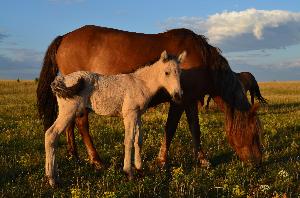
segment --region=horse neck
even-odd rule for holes
[[[158,79],[158,75],[160,68],[159,70],[159,65],[158,65],[154,63],[153,65],[143,67],[139,69],[135,72],[133,74],[135,77],[144,82],[146,87],[148,88],[148,92],[151,96],[155,94],[162,86],[159,82]]]

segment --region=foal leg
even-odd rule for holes
[[[90,162],[94,165],[96,169],[101,169],[103,165],[103,163],[100,158],[95,148],[90,135],[89,132],[88,112],[86,109],[85,109],[82,116],[76,118],[76,125],[83,139],[83,141],[86,147]]]
[[[175,102],[170,102],[170,107],[169,109],[167,121],[165,129],[164,137],[162,141],[162,143],[157,159],[158,164],[162,167],[166,164],[167,160],[167,157],[171,142],[177,128],[179,121],[184,110],[183,106],[178,104],[173,103]]]
[[[55,155],[56,145],[59,135],[64,131],[68,124],[70,124],[71,120],[73,119],[72,114],[68,116],[61,116],[59,115],[57,119],[53,125],[46,131],[45,136],[45,153],[46,151],[45,169],[46,175],[48,179],[50,185],[53,187],[59,182],[59,178],[57,172],[57,166],[55,158]]]
[[[134,144],[135,152],[135,156],[134,161],[135,167],[139,173],[140,171],[141,173],[142,166],[141,151],[142,143],[142,139],[141,122],[141,118],[142,117],[138,116],[136,127],[136,131]]]
[[[197,105],[197,101],[193,101],[195,102],[191,102],[185,106],[185,110],[190,131],[192,135],[192,139],[194,144],[194,152],[202,167],[208,167],[210,164],[208,160],[206,158],[205,152],[202,150],[200,142],[200,133],[201,135],[200,129],[199,122]]]
[[[137,118],[137,114],[135,113],[128,113],[127,113],[125,118],[124,116],[125,135],[124,146],[125,144],[125,154],[124,161],[123,170],[126,174],[129,180],[132,180],[133,178],[133,174],[131,164],[132,159],[131,156],[132,146],[133,146],[136,130]]]

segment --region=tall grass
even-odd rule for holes
[[[121,119],[104,117],[91,114],[90,119],[91,132],[97,149],[107,166],[103,171],[98,172],[89,164],[86,152],[80,136],[76,132],[76,140],[81,161],[77,161],[66,157],[66,140],[62,133],[58,144],[57,157],[59,168],[59,173],[63,182],[59,188],[52,189],[47,186],[44,177],[44,134],[42,125],[37,116],[35,92],[36,86],[35,81],[0,81],[0,197],[38,197],[42,196],[69,197],[208,197],[300,197],[300,82],[276,82],[260,83],[261,91],[264,97],[268,99],[270,105],[260,107],[260,117],[265,131],[262,136],[264,148],[263,165],[262,169],[256,169],[242,163],[237,157],[228,144],[223,129],[223,114],[213,107],[208,111],[201,110],[199,116],[202,135],[202,143],[207,152],[212,165],[211,169],[203,169],[197,166],[192,150],[191,135],[184,115],[181,120],[170,150],[170,166],[164,169],[157,168],[156,160],[167,117],[168,104],[161,105],[154,109],[149,109],[143,118],[144,143],[142,152],[144,176],[140,177],[136,176],[134,181],[128,181],[122,172],[124,128]]]

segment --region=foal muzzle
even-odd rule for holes
[[[173,95],[173,101],[177,103],[180,103],[182,99],[183,92],[181,91],[177,92],[176,91]]]

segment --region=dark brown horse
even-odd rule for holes
[[[166,50],[172,54],[177,55],[184,50],[188,51],[187,56],[182,66],[181,82],[184,94],[182,105],[171,103],[170,98],[163,90],[152,99],[152,106],[160,103],[170,101],[170,107],[164,137],[157,160],[163,165],[167,160],[167,154],[173,137],[182,114],[185,110],[192,137],[196,154],[202,164],[207,164],[205,154],[200,145],[200,131],[197,105],[197,101],[206,94],[212,95],[219,104],[227,107],[225,113],[227,134],[232,136],[227,138],[241,159],[261,163],[261,157],[259,137],[261,129],[258,116],[252,111],[239,81],[231,70],[227,61],[220,53],[218,49],[208,44],[204,37],[186,29],[176,29],[157,34],[146,34],[129,32],[89,25],[78,29],[57,38],[51,43],[46,53],[37,90],[38,106],[39,113],[44,122],[45,129],[51,126],[56,117],[57,105],[50,88],[50,84],[59,71],[64,75],[80,70],[91,71],[107,75],[131,72],[148,62],[157,59],[162,51]],[[94,147],[88,131],[88,114],[86,111],[83,116],[76,118],[75,122],[68,127],[66,131],[68,143],[68,150],[70,154],[77,155],[74,139],[74,125],[76,124],[86,146],[91,162],[96,165],[101,165],[101,161]]]
[[[267,100],[261,95],[259,86],[254,76],[249,72],[241,72],[239,73],[235,73],[238,78],[242,84],[244,88],[246,95],[248,91],[250,91],[251,101],[252,106],[254,103],[255,96],[258,101],[263,104],[267,104]],[[212,98],[210,95],[207,100],[207,104],[206,104],[205,108],[209,109],[209,104]],[[205,100],[201,100],[201,105],[203,105],[204,101]]]

